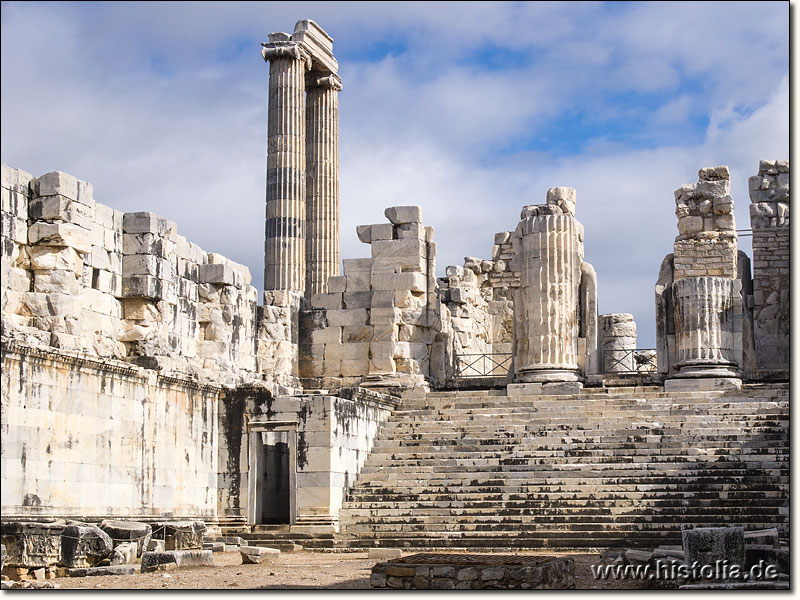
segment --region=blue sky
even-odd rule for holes
[[[57,168],[94,183],[97,200],[122,211],[152,210],[178,222],[180,232],[203,247],[248,265],[259,289],[262,281],[267,89],[268,67],[260,57],[260,43],[270,31],[291,31],[298,18],[313,18],[332,35],[344,85],[340,96],[342,251],[344,259],[369,255],[354,233],[357,224],[382,221],[385,206],[421,204],[425,222],[436,227],[439,272],[469,256],[489,257],[494,232],[515,229],[522,205],[542,203],[549,186],[571,186],[577,188],[577,216],[586,228],[586,258],[598,271],[600,312],[631,312],[636,316],[642,348],[654,346],[653,288],[661,261],[677,235],[673,190],[696,179],[699,167],[729,164],[738,228],[749,228],[747,178],[757,172],[759,159],[789,157],[789,6],[788,2],[346,3],[66,3],[2,2],[1,136],[3,162],[39,175]],[[748,237],[740,245],[750,254]]]

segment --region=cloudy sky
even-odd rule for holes
[[[747,178],[757,172],[759,159],[789,157],[789,3],[783,2],[525,3],[480,2],[66,3],[2,2],[2,161],[37,175],[60,169],[94,183],[96,200],[124,211],[152,210],[178,222],[180,233],[204,247],[248,265],[259,289],[262,283],[268,65],[261,59],[260,44],[271,31],[291,31],[298,18],[313,18],[332,35],[344,85],[340,96],[342,257],[353,258],[369,255],[354,233],[356,224],[382,222],[385,206],[421,204],[425,223],[436,227],[439,272],[469,255],[489,258],[494,232],[515,229],[522,205],[543,203],[549,186],[577,187],[577,216],[586,228],[586,258],[598,271],[600,312],[633,312],[637,319],[640,347],[654,347],[653,287],[663,255],[670,253],[676,230],[673,189],[696,180],[699,167],[726,164],[730,167],[738,228],[749,228]],[[749,238],[742,238],[741,247],[750,253]]]

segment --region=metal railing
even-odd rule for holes
[[[649,373],[657,371],[657,354],[655,349],[633,349],[625,350],[622,349],[618,350],[603,350],[603,369],[604,373]]]
[[[512,359],[512,353],[473,353],[456,355],[456,363],[455,378],[488,377],[505,377],[508,373]]]

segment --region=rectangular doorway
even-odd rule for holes
[[[263,468],[261,475],[261,524],[290,524],[290,463],[289,432],[262,432],[262,446],[264,455]]]

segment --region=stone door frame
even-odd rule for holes
[[[289,525],[294,525],[297,518],[297,430],[298,423],[294,421],[264,421],[254,420],[247,423],[248,440],[248,486],[247,519],[248,525],[262,525],[261,504],[259,496],[259,474],[262,467],[263,455],[262,433],[288,433],[289,459]]]

